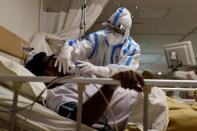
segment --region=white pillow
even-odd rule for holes
[[[3,76],[36,76],[33,74],[22,65],[19,64],[12,60],[0,55],[0,75]],[[20,88],[20,90],[19,90],[21,94],[28,97],[32,99],[35,99],[46,87],[44,83],[40,82],[24,82]],[[14,82],[6,81],[1,81],[1,83],[8,85],[6,86],[12,89],[13,83]],[[42,96],[43,97],[47,96],[46,95],[46,92],[44,92]]]

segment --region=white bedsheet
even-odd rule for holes
[[[24,121],[24,117],[26,113],[26,110],[21,111],[17,113],[17,125],[18,129],[23,126],[25,130],[46,131],[71,131],[75,130],[76,124],[77,123],[71,120],[60,116],[56,113],[49,109],[37,103],[33,106],[33,107],[31,111],[28,115],[28,119]],[[0,109],[7,109],[10,107],[11,107],[13,95],[13,92],[6,88],[0,85]],[[9,126],[10,125],[9,121],[10,121],[10,113],[0,112],[0,130],[2,130]],[[32,101],[28,99],[19,95],[18,106],[19,107],[23,107],[31,103],[32,103]],[[84,125],[82,125],[82,131],[89,131],[94,130]],[[9,124],[9,125],[5,125],[5,124]]]

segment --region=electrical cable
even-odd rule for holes
[[[93,84],[98,90],[101,94],[107,105],[109,105],[108,108],[111,114],[113,120],[114,126],[116,131],[119,131],[116,123],[114,114],[108,100],[107,99],[103,93],[100,89],[96,84]],[[91,75],[88,75],[92,78],[95,78]]]
[[[109,105],[108,108],[112,116],[113,121],[114,125],[116,131],[119,131],[116,123],[114,114],[108,100],[107,99],[103,93],[100,89],[96,84],[94,84],[95,86],[101,94],[102,95],[104,100],[105,100],[106,104]]]

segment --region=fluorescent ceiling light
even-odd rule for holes
[[[163,55],[161,54],[141,54],[140,61],[141,64],[153,64],[157,61],[160,60],[161,56]]]
[[[140,64],[139,69],[142,70],[146,70],[150,68],[150,64]]]
[[[138,16],[139,18],[148,19],[154,19],[152,18],[156,19],[154,18],[160,19],[164,18],[167,14],[169,11],[169,9],[159,9],[145,8],[139,8],[139,10],[138,14],[139,12]]]

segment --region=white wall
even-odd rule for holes
[[[0,25],[4,26],[5,27],[11,31],[15,33],[26,40],[30,40],[33,35],[39,30],[39,8],[40,0],[0,0]]]

